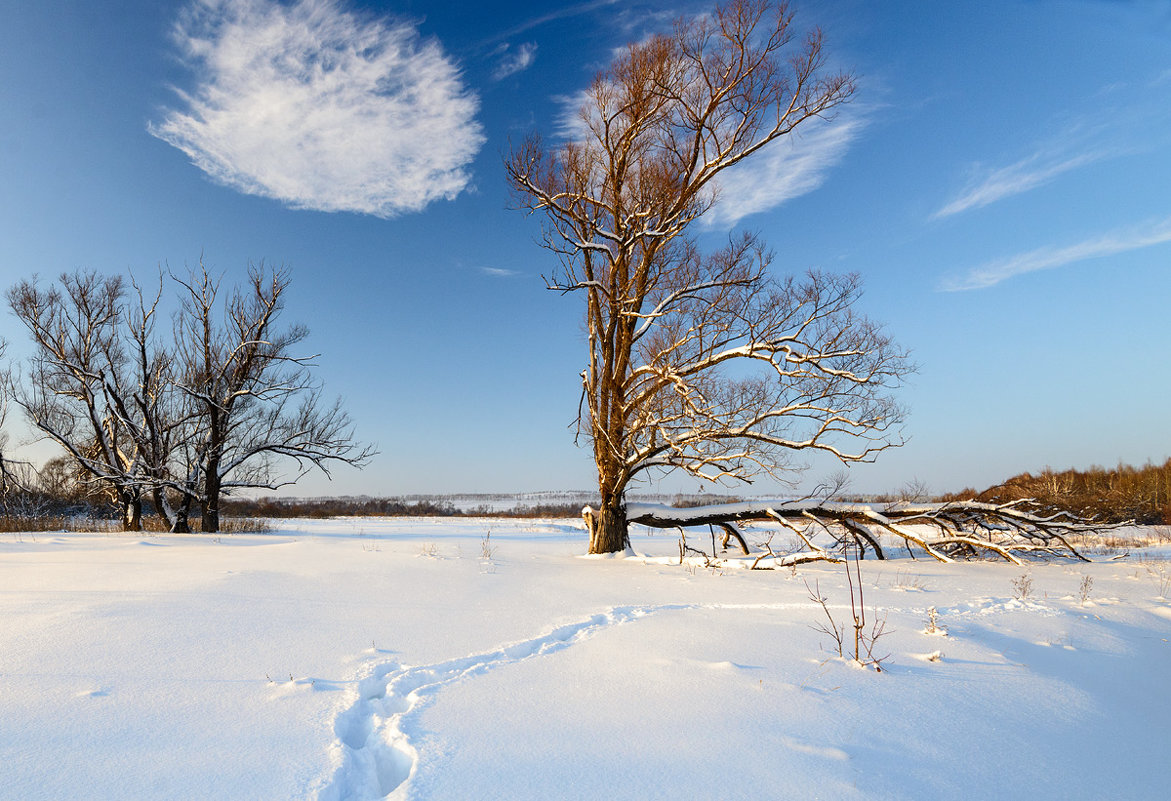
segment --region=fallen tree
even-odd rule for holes
[[[779,567],[814,561],[842,562],[842,545],[856,543],[861,556],[868,548],[878,560],[887,558],[881,540],[887,534],[906,547],[912,558],[918,551],[942,562],[993,555],[1021,565],[1021,556],[1059,556],[1088,561],[1071,543],[1072,536],[1108,529],[1120,525],[1087,521],[1064,511],[1050,512],[1028,498],[999,504],[965,501],[926,504],[901,502],[873,504],[820,501],[763,501],[684,508],[653,504],[628,503],[626,513],[628,522],[661,529],[684,529],[705,526],[722,529],[724,548],[735,538],[744,555],[753,555],[738,524],[754,522],[771,522],[795,535],[805,549],[785,554],[775,553],[770,540],[760,544],[755,566]],[[588,506],[583,511],[588,533],[597,525],[596,513]],[[828,547],[816,543],[818,535],[829,535]]]

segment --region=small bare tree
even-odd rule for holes
[[[853,661],[862,666],[874,668],[876,672],[882,672],[882,662],[890,656],[877,656],[874,650],[879,639],[886,634],[886,615],[879,616],[877,608],[872,609],[873,619],[867,621],[864,591],[858,550],[854,549],[847,543],[843,556],[847,586],[850,596],[850,615],[853,632]],[[813,588],[806,580],[805,585],[811,600],[820,607],[826,619],[826,623],[818,622],[812,628],[832,638],[838,657],[849,658],[848,638],[846,634],[846,624],[837,622],[829,608],[827,599],[821,595],[819,584],[815,581]]]
[[[18,283],[8,291],[7,298],[12,311],[29,332],[34,345],[25,380],[10,376],[8,389],[17,405],[23,409],[34,426],[66,451],[90,479],[104,487],[122,508],[122,525],[127,530],[141,530],[143,463],[135,442],[127,430],[127,418],[117,410],[129,406],[124,393],[135,382],[130,376],[131,364],[123,344],[125,285],[121,277],[102,277],[93,272],[78,271],[60,276],[59,286],[41,287],[35,278]]]
[[[190,404],[175,480],[169,485],[180,495],[183,510],[196,500],[202,508],[202,529],[206,532],[218,531],[220,496],[242,488],[276,489],[293,483],[314,467],[328,473],[332,464],[365,465],[375,453],[373,447],[356,442],[351,421],[339,402],[327,403],[310,372],[314,355],[296,355],[294,349],[309,333],[304,326],[277,327],[289,281],[288,270],[250,267],[246,287],[231,290],[220,305],[220,281],[210,275],[202,263],[186,278],[175,278],[184,289],[182,306],[176,321],[177,386]],[[276,469],[277,461],[295,464],[296,476],[282,479]]]
[[[859,279],[812,273],[802,279],[775,280],[769,273],[770,256],[754,236],[733,237],[720,251],[703,255],[688,230],[718,200],[718,176],[810,119],[823,116],[850,98],[854,88],[852,76],[825,72],[821,36],[816,30],[795,44],[789,9],[765,0],[731,0],[709,16],[677,21],[673,32],[630,45],[593,83],[580,114],[579,139],[551,148],[533,135],[506,162],[510,182],[522,207],[544,215],[546,247],[560,255],[561,269],[549,288],[584,295],[590,357],[583,373],[579,428],[593,445],[602,507],[587,514],[592,554],[622,550],[626,541],[625,491],[630,482],[655,471],[682,470],[708,481],[748,480],[760,473],[776,475],[790,465],[785,454],[808,449],[827,451],[845,462],[868,460],[897,441],[902,412],[887,392],[909,368],[903,354],[874,324],[852,311],[859,295]]]
[[[75,461],[69,455],[61,455],[49,459],[38,469],[34,487],[42,494],[63,502],[82,504],[87,503],[93,488],[85,484],[85,476]]]

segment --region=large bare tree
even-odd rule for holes
[[[375,453],[374,448],[355,441],[352,424],[340,401],[324,402],[321,386],[309,373],[315,356],[294,351],[309,333],[302,324],[281,328],[278,320],[290,280],[288,270],[250,266],[246,286],[232,289],[221,299],[220,283],[202,264],[186,278],[176,278],[185,290],[176,325],[177,385],[190,402],[192,427],[183,438],[177,476],[171,487],[180,494],[180,515],[184,518],[193,499],[202,506],[202,531],[218,531],[220,496],[244,488],[274,489],[293,483],[313,467],[328,473],[333,464],[365,465]],[[284,478],[277,470],[278,461],[293,465],[297,475]]]
[[[507,159],[508,177],[522,208],[544,215],[544,245],[559,254],[561,267],[549,287],[584,296],[589,348],[578,427],[593,445],[602,507],[589,517],[591,553],[621,551],[626,540],[625,490],[631,481],[653,471],[678,469],[711,481],[746,480],[762,472],[777,475],[793,451],[812,449],[830,452],[845,462],[867,460],[897,441],[902,413],[887,392],[909,368],[904,356],[875,325],[852,310],[859,293],[858,279],[813,273],[800,280],[776,280],[769,274],[770,257],[754,236],[733,236],[723,249],[704,255],[692,235],[693,224],[719,200],[718,176],[813,118],[824,117],[850,98],[855,88],[851,75],[827,71],[819,31],[795,38],[789,8],[762,0],[732,0],[709,16],[676,21],[673,32],[632,44],[591,85],[574,140],[550,147],[534,134]]]

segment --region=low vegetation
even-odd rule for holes
[[[246,521],[265,521],[271,519],[306,518],[320,519],[347,516],[370,517],[471,517],[529,518],[578,517],[582,503],[573,501],[518,503],[510,506],[480,504],[461,508],[448,496],[414,497],[361,497],[227,499],[220,505],[223,516],[219,531],[229,533],[251,525]],[[43,480],[31,479],[32,489],[13,488],[0,498],[0,531],[41,531],[103,529],[109,526],[120,527],[120,505],[103,491],[89,491],[82,485],[61,479],[53,461]],[[144,501],[142,527],[149,531],[167,531],[164,519],[155,514],[150,501]],[[201,531],[200,518],[192,520],[192,530]]]
[[[994,503],[1030,498],[1043,505],[1065,510],[1084,518],[1113,523],[1132,522],[1145,525],[1171,525],[1171,458],[1159,467],[1150,463],[1140,468],[1122,464],[1110,469],[1094,465],[1083,471],[1072,469],[1059,472],[1046,468],[1038,474],[1024,473],[981,492],[970,489],[943,496],[939,500],[974,499]]]

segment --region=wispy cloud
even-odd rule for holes
[[[481,267],[480,271],[486,275],[493,277],[497,277],[501,278],[510,277],[517,275],[517,271],[508,269],[489,267]]]
[[[500,80],[527,69],[535,60],[538,47],[536,43],[526,42],[513,49],[507,44],[502,45],[497,51],[500,56],[500,60],[493,74],[494,80]]]
[[[1008,166],[983,172],[964,192],[934,213],[932,219],[943,218],[969,210],[986,206],[1001,199],[1026,192],[1051,181],[1061,174],[1119,154],[1116,150],[1100,149],[1079,153],[1071,153],[1067,149],[1058,147],[1048,147]]]
[[[1160,220],[1126,228],[1117,229],[1099,237],[1061,248],[1047,247],[1038,249],[1006,259],[991,262],[972,270],[965,275],[945,282],[939,287],[944,291],[964,291],[991,287],[1015,276],[1031,272],[1057,268],[1085,260],[1118,254],[1164,243],[1171,242],[1171,216]]]
[[[552,98],[559,108],[554,114],[554,129],[557,136],[566,141],[585,141],[590,135],[589,125],[583,117],[583,113],[589,115],[593,112],[591,100],[593,96],[590,88],[586,87],[570,95],[557,95]]]
[[[584,2],[546,13],[528,20],[510,29],[491,38],[489,43],[512,38],[549,22],[592,12],[616,4],[620,0],[589,0],[588,2]]]
[[[841,162],[853,142],[869,124],[874,108],[857,104],[837,112],[832,118],[810,118],[791,134],[771,143],[740,164],[721,173],[715,186],[716,202],[702,220],[705,227],[732,227],[745,217],[772,209],[792,199],[816,190],[825,182],[831,169]],[[562,140],[583,142],[593,137],[591,126],[597,122],[596,98],[592,85],[569,95],[553,97],[559,108],[554,117],[555,132]],[[668,19],[681,17],[679,13],[665,10],[654,17],[654,22],[665,24]],[[611,54],[616,60],[625,56],[626,47],[616,47]],[[598,5],[588,3],[574,8]]]
[[[385,218],[421,209],[435,200],[455,198],[471,181],[467,167],[485,141],[476,117],[479,100],[464,87],[459,69],[434,40],[423,40],[413,25],[343,10],[337,0],[297,0],[291,4],[267,0],[197,0],[182,12],[173,37],[199,80],[192,91],[178,91],[183,109],[166,111],[161,121],[148,126],[151,134],[185,152],[211,179],[242,192],[276,199],[294,208],[365,213]]]
[[[751,158],[722,174],[719,180],[717,203],[704,218],[709,227],[731,227],[748,215],[769,210],[789,200],[813,191],[825,182],[828,172],[842,160],[852,143],[866,126],[868,120],[861,114],[844,112],[832,121],[816,119],[807,122],[794,134],[774,142]]]
[[[812,118],[796,129],[795,133],[775,141],[740,164],[723,172],[718,179],[717,202],[703,218],[705,227],[732,227],[745,217],[772,209],[787,201],[816,190],[824,183],[830,170],[842,160],[853,142],[869,124],[869,110],[856,106],[840,112],[832,119]],[[582,114],[594,114],[592,90],[587,87],[571,95],[555,97],[560,109],[554,116],[555,132],[566,141],[584,141],[591,136],[589,124]]]
[[[931,215],[931,219],[939,219],[981,207],[1046,185],[1066,173],[1100,162],[1167,147],[1170,116],[1166,87],[1171,85],[1167,80],[1169,71],[1152,79],[1133,82],[1117,82],[1101,86],[1092,96],[1093,113],[1081,115],[1063,125],[1058,132],[1035,146],[1033,152],[1006,166],[977,166],[966,188]]]

